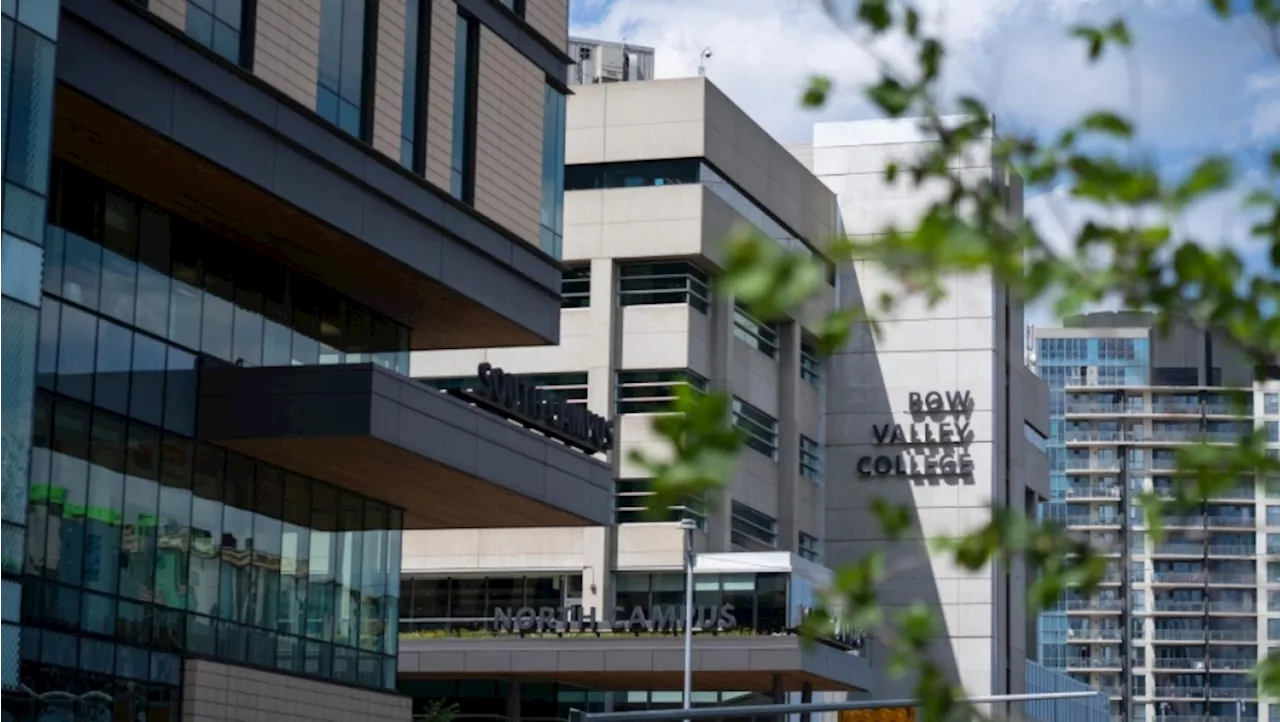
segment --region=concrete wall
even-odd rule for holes
[[[359,689],[204,660],[189,659],[184,662],[183,707],[182,717],[189,722],[341,722],[356,720],[407,722],[411,719],[411,699],[399,695]]]
[[[416,32],[418,28],[406,28],[406,0],[380,0],[377,15],[377,28],[378,46],[376,52],[372,146],[380,152],[393,158],[400,159],[405,63],[410,60],[405,57],[407,32]]]
[[[996,503],[1022,508],[1027,502],[1027,475],[1045,474],[1031,489],[1047,487],[1047,463],[1029,454],[1022,427],[1026,415],[1047,412],[1047,394],[1022,372],[1022,317],[1020,305],[986,274],[953,275],[946,280],[948,296],[934,307],[906,291],[895,276],[874,262],[856,259],[840,270],[837,305],[870,306],[883,334],[876,339],[865,325],[855,325],[849,344],[830,360],[826,421],[828,464],[826,519],[827,562],[834,569],[875,549],[886,552],[890,570],[880,600],[892,607],[922,602],[940,608],[946,639],[939,639],[935,659],[973,695],[1021,691],[1029,629],[1024,610],[1025,570],[989,568],[970,573],[928,547],[928,539],[973,531],[989,519],[988,505]],[[882,172],[887,161],[913,159],[928,148],[909,120],[815,125],[813,148],[799,154],[811,161],[815,173],[839,196],[844,227],[851,237],[868,237],[891,225],[909,227],[936,197],[940,188],[886,183]],[[860,458],[875,455],[954,456],[962,451],[972,460],[972,475],[864,476],[856,469]],[[967,443],[937,443],[926,446],[877,445],[873,430],[882,424],[930,424],[936,431],[941,422],[969,424]],[[916,526],[904,540],[886,541],[870,508],[877,496],[911,508]],[[911,393],[969,393],[972,404],[960,413],[913,413],[909,405]],[[991,169],[986,149],[956,163],[961,176],[972,180],[1003,179]],[[877,694],[908,693],[904,681],[878,680]],[[1009,400],[1020,387],[1032,393],[1032,402],[1013,410]],[[882,293],[893,294],[898,301],[888,313],[876,310],[876,302]],[[1036,427],[1047,431],[1047,418]]]

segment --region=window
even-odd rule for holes
[[[669,411],[676,397],[675,387],[680,386],[689,386],[700,392],[705,392],[709,386],[706,379],[686,369],[674,370],[620,371],[617,375],[616,406],[616,414],[637,413],[660,413]]]
[[[370,105],[367,96],[372,86],[368,81],[372,70],[372,54],[365,51],[374,49],[369,36],[374,23],[365,0],[322,0],[318,62],[317,113],[351,135],[367,141],[369,123],[365,120]]]
[[[706,513],[705,503],[700,499],[691,499],[679,504],[669,505],[663,514],[650,513],[648,500],[655,495],[652,479],[621,479],[616,482],[615,501],[615,518],[617,523],[651,522],[658,521],[673,522],[686,518],[693,519],[699,529],[705,529]]]
[[[709,309],[708,275],[689,261],[673,261],[671,262],[621,264],[619,271],[619,301],[622,306],[636,305],[687,304],[702,313],[707,313]]]
[[[812,561],[817,561],[819,558],[818,543],[818,538],[804,532],[799,532],[798,539],[798,554],[803,558]]]
[[[737,501],[733,501],[731,513],[731,543],[735,545],[749,549],[756,548],[776,548],[777,538],[777,527],[776,520],[760,512]]]
[[[1280,527],[1280,506],[1272,506],[1270,505],[1266,507],[1266,525],[1270,527]]]
[[[1048,440],[1044,435],[1028,423],[1024,421],[1024,438],[1042,452],[1047,452]],[[1142,468],[1140,463],[1135,466],[1131,464],[1132,468]]]
[[[185,33],[229,61],[246,68],[251,67],[252,42],[244,42],[244,37],[252,37],[252,25],[255,0],[187,0]]]
[[[525,16],[525,8],[526,0],[500,0],[501,4],[516,15],[522,18]]]
[[[815,441],[801,434],[800,439],[800,474],[804,477],[820,484],[823,482],[823,458],[821,446]]]
[[[548,83],[544,88],[543,148],[542,163],[542,189],[540,219],[540,246],[543,251],[556,258],[561,258],[562,252],[564,196],[566,114],[566,96]]]
[[[405,7],[405,54],[403,78],[400,153],[400,164],[420,175],[425,172],[426,100],[431,13],[430,0],[407,0]]]
[[[1265,441],[1268,443],[1280,443],[1280,421],[1268,421],[1264,423]]]
[[[520,380],[535,387],[547,397],[556,400],[563,401],[570,404],[585,405],[587,401],[588,391],[588,372],[570,372],[551,374],[521,375]]]
[[[1264,393],[1264,414],[1269,415],[1276,415],[1280,414],[1280,393]]]
[[[584,308],[590,306],[590,266],[575,266],[567,269],[562,276],[562,293],[561,308]]]
[[[821,388],[824,376],[822,362],[813,348],[809,343],[802,341],[800,355],[800,375],[803,380],[816,388]]]
[[[732,406],[735,425],[746,434],[746,445],[772,459],[777,460],[777,421],[762,411],[735,397]]]
[[[779,334],[777,324],[770,322],[766,323],[757,319],[740,303],[736,303],[734,311],[734,335],[771,358],[777,359],[778,353]]]
[[[460,11],[456,19],[454,86],[451,168],[451,195],[467,204],[474,203],[475,143],[476,127],[476,100],[478,81],[479,43],[479,23]]]

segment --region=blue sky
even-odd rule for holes
[[[1271,272],[1261,246],[1246,242],[1249,220],[1236,212],[1245,187],[1269,182],[1258,172],[1280,137],[1280,60],[1257,27],[1243,17],[1224,24],[1208,15],[1206,0],[916,0],[929,24],[947,43],[946,81],[949,92],[978,94],[995,109],[1000,129],[1049,135],[1091,110],[1111,109],[1136,119],[1139,133],[1134,149],[1174,178],[1205,152],[1230,152],[1243,170],[1239,189],[1192,208],[1177,227],[1208,243],[1232,243],[1252,259],[1254,272]],[[658,77],[693,76],[702,47],[713,48],[706,74],[780,141],[809,140],[813,121],[875,118],[858,89],[875,76],[876,60],[893,62],[901,56],[900,46],[891,40],[868,49],[822,11],[822,0],[571,0],[571,33],[655,47]],[[1115,54],[1094,66],[1086,62],[1082,44],[1067,37],[1065,29],[1073,24],[1102,21],[1118,15],[1125,16],[1138,47],[1129,59]],[[818,114],[801,110],[797,102],[806,78],[816,71],[835,79],[835,101]],[[1027,204],[1028,215],[1048,223],[1043,205],[1050,196],[1034,197],[1051,189],[1032,189]],[[1083,220],[1097,210],[1072,205],[1072,219]],[[1045,235],[1065,243],[1070,233],[1044,227]]]

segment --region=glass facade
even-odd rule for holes
[[[395,685],[402,511],[196,440],[197,358],[203,353],[246,366],[371,362],[406,371],[405,329],[285,269],[244,252],[197,226],[149,206],[81,171],[60,165],[55,168],[39,313],[26,540],[18,562],[23,575],[21,677],[27,687],[127,699],[151,706],[153,719],[175,718],[182,654],[196,654],[268,669],[386,689]]]
[[[559,608],[581,603],[584,578],[580,575],[537,575],[496,577],[404,578],[399,599],[400,632],[408,636],[440,636],[490,628],[494,609],[520,606]]]
[[[366,70],[369,64],[366,49],[370,27],[367,0],[322,0],[321,13],[316,108],[318,114],[353,136],[366,139],[367,131],[365,119],[367,83]]]
[[[540,245],[543,251],[556,258],[562,257],[563,229],[566,116],[566,99],[564,94],[550,85],[544,87],[542,190],[540,220]]]
[[[476,94],[478,90],[479,42],[479,24],[469,16],[459,11],[456,20],[454,70],[450,193],[463,203],[474,204],[475,139],[476,131]]]
[[[49,178],[54,97],[54,67],[60,8],[58,0],[4,0],[2,8],[2,53],[3,95],[0,99],[0,158],[3,162],[2,215],[3,233],[0,290],[0,413],[4,421],[0,428],[2,509],[3,626],[0,630],[0,659],[5,717],[19,702],[20,658],[25,650],[20,616],[22,589],[20,576],[27,519],[27,494],[32,435],[31,419],[35,385],[34,372],[41,297],[39,290]]]
[[[248,68],[253,41],[245,42],[246,20],[253,17],[253,0],[187,0],[185,33],[227,60]]]
[[[402,95],[402,110],[400,138],[400,164],[420,175],[425,171],[425,103],[426,77],[429,48],[431,4],[426,0],[407,0],[405,7],[405,50]]]

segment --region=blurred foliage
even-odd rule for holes
[[[946,280],[958,273],[990,273],[1026,303],[1049,300],[1062,317],[1102,304],[1152,312],[1160,331],[1179,321],[1217,332],[1244,352],[1259,378],[1280,358],[1280,193],[1280,148],[1263,148],[1265,186],[1247,190],[1231,156],[1209,154],[1179,177],[1169,178],[1132,151],[1139,133],[1132,119],[1111,111],[1083,109],[1078,121],[1048,139],[1025,135],[995,135],[992,114],[982,99],[973,96],[943,97],[939,82],[947,53],[942,40],[928,33],[921,9],[898,0],[820,0],[830,17],[875,57],[874,41],[891,33],[904,42],[914,60],[910,73],[895,72],[891,62],[878,61],[882,76],[859,91],[888,118],[916,117],[925,137],[935,141],[920,158],[899,160],[885,167],[885,183],[928,187],[934,201],[912,228],[889,227],[873,238],[831,238],[825,252],[838,262],[854,258],[880,264],[901,279],[906,292],[936,303],[946,296]],[[942,635],[937,610],[923,606],[890,609],[878,603],[878,589],[892,570],[882,551],[871,552],[840,570],[824,606],[805,621],[809,635],[829,633],[835,625],[867,630],[889,653],[891,671],[912,680],[923,720],[936,722],[977,717],[930,651]],[[1055,603],[1066,588],[1090,594],[1105,574],[1105,559],[1080,535],[1012,508],[992,508],[989,523],[958,538],[932,540],[934,549],[968,570],[1020,562],[1035,576],[1028,594],[1033,613]],[[730,399],[723,388],[703,394],[682,388],[671,414],[657,417],[654,429],[671,444],[668,454],[633,453],[632,460],[655,478],[654,514],[671,504],[724,486],[731,477],[743,435],[733,427]],[[811,259],[786,250],[757,233],[743,232],[729,242],[724,273],[717,280],[717,292],[744,304],[762,321],[799,316],[806,300],[823,285],[824,269]],[[1207,498],[1238,483],[1242,476],[1258,478],[1280,472],[1280,462],[1265,454],[1261,432],[1234,445],[1195,444],[1179,451],[1177,485],[1173,495],[1136,494],[1155,539],[1162,537],[1164,516],[1203,512]],[[1030,191],[1053,190],[1101,211],[1079,229],[1064,228],[1071,242],[1057,249],[1010,204],[1010,176],[1002,171],[981,179],[960,174],[956,161],[984,145],[996,168],[1017,173]],[[1233,189],[1246,196],[1239,212],[1259,219],[1238,244],[1174,233],[1181,215],[1198,202]],[[875,317],[901,298],[887,295],[817,320],[820,351],[827,354],[842,347],[857,328],[875,334]],[[1128,54],[1138,41],[1122,17],[1099,25],[1064,28],[1090,62],[1112,53]],[[1280,53],[1280,0],[1206,1],[1219,22],[1255,22]],[[874,511],[888,540],[910,532],[912,510],[878,499]],[[838,89],[833,79],[814,75],[800,94],[803,108],[820,109]],[[1280,698],[1280,656],[1263,661],[1255,673],[1265,697]],[[1249,268],[1241,254],[1246,251],[1264,258],[1264,269]],[[848,483],[845,469],[831,469],[831,483]]]

